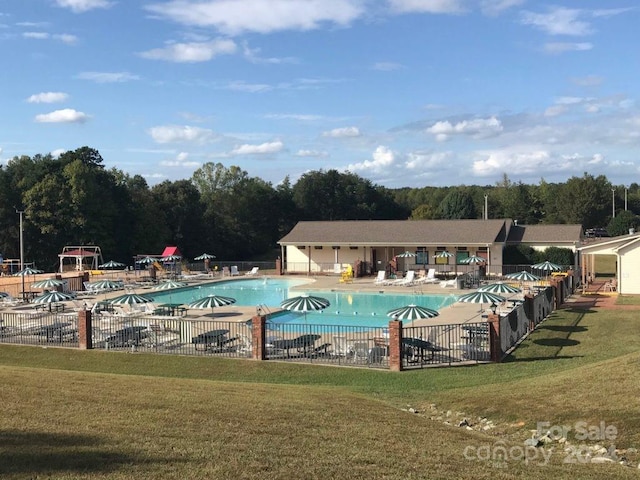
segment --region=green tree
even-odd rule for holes
[[[441,218],[446,219],[471,219],[478,218],[473,199],[469,192],[463,189],[454,189],[446,196],[440,205],[439,208]]]
[[[604,176],[593,177],[585,172],[582,177],[571,177],[562,188],[558,190],[557,202],[556,206],[561,223],[574,224],[582,224],[584,228],[588,228],[602,226],[607,224],[611,213],[611,185]]]
[[[627,210],[628,211],[622,210],[613,218],[612,218],[607,226],[607,232],[612,236],[618,236],[627,234],[630,229],[637,230],[640,223],[640,217],[632,212]]]

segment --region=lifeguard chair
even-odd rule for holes
[[[347,265],[346,269],[342,271],[340,281],[340,283],[349,283],[353,281],[353,269],[351,265]]]

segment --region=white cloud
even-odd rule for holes
[[[174,159],[170,160],[164,160],[160,162],[160,166],[171,167],[184,167],[191,168],[198,167],[202,164],[200,162],[194,161],[189,160],[189,154],[186,152],[179,152]]]
[[[302,157],[306,157],[321,158],[328,157],[328,153],[323,151],[311,150],[299,149],[295,154],[295,156]]]
[[[219,0],[197,1],[193,0],[173,0],[162,3],[156,3],[144,7],[156,15],[184,25],[215,28],[219,31],[229,35],[237,35],[248,32],[268,33],[289,30],[307,31],[319,28],[323,24],[346,26],[365,13],[360,0]]]
[[[519,146],[499,150],[487,151],[480,151],[475,154],[481,159],[473,161],[472,170],[475,175],[482,177],[498,175],[504,172],[517,172],[522,175],[531,174],[542,171],[546,169],[558,170],[558,164],[553,162],[551,155],[548,151],[535,147]]]
[[[246,144],[235,147],[230,153],[232,155],[240,155],[263,154],[268,154],[280,152],[284,146],[282,142],[278,140],[273,142],[268,142],[257,145]]]
[[[575,51],[587,51],[593,49],[593,44],[586,42],[577,43],[565,42],[549,42],[544,45],[544,52],[551,54],[561,54],[566,52]]]
[[[394,165],[395,161],[395,155],[392,150],[385,146],[378,146],[372,154],[372,160],[366,160],[360,163],[350,164],[345,169],[352,172],[363,171],[378,173],[382,173]]]
[[[358,137],[362,134],[357,127],[346,127],[342,128],[338,128],[328,131],[322,133],[322,137],[343,138],[354,137]]]
[[[259,93],[272,90],[274,88],[270,85],[266,84],[252,84],[241,81],[236,81],[234,82],[230,82],[225,88],[230,90],[243,92],[254,93]]]
[[[274,57],[264,57],[260,56],[261,49],[257,48],[251,49],[246,42],[243,46],[243,52],[244,56],[249,62],[257,64],[292,64],[299,63],[299,60],[294,57],[284,57],[280,58]]]
[[[71,45],[77,43],[78,39],[78,37],[74,35],[70,34],[55,34],[57,35],[53,35],[53,38],[57,40],[62,41],[63,43]]]
[[[160,144],[186,142],[201,144],[210,142],[216,140],[219,136],[211,130],[197,127],[189,126],[165,125],[167,126],[158,126],[150,128],[148,132],[155,142]]]
[[[131,81],[135,80],[139,80],[139,76],[125,72],[82,72],[76,77],[83,80],[88,80],[93,81],[97,83],[119,83]]]
[[[547,108],[543,114],[547,117],[552,117],[561,115],[567,112],[569,110],[568,109],[567,105],[560,104],[556,104]]]
[[[526,25],[530,25],[543,31],[550,35],[558,35],[581,36],[592,34],[593,32],[590,24],[579,19],[584,15],[584,11],[579,9],[572,9],[561,7],[554,7],[549,10],[549,13],[544,14],[536,13],[529,11],[522,12],[521,19],[522,23]]]
[[[430,169],[445,165],[452,160],[454,156],[452,152],[448,151],[443,152],[411,152],[407,155],[407,159],[405,162],[405,167],[409,170],[413,170],[422,172],[423,170]]]
[[[469,135],[475,138],[485,138],[493,136],[503,131],[503,126],[500,120],[494,117],[483,119],[481,118],[461,121],[456,123],[452,123],[448,121],[440,121],[427,128],[426,132],[435,135],[438,141],[442,141],[446,140],[452,135]]]
[[[496,16],[511,8],[524,4],[526,0],[482,0],[480,6],[483,14],[490,16]]]
[[[392,71],[397,70],[402,68],[402,65],[397,63],[391,62],[378,62],[374,64],[372,68],[375,70],[384,71]]]
[[[56,149],[50,152],[51,156],[55,159],[59,158],[61,155],[68,151],[69,150],[65,149],[59,148],[61,149]]]
[[[25,38],[37,40],[46,40],[50,39],[58,40],[69,45],[77,43],[78,38],[74,35],[68,34],[54,34],[52,35],[46,32],[25,32],[21,34]]]
[[[24,38],[40,40],[44,40],[49,38],[50,36],[48,33],[44,32],[23,32],[22,35]]]
[[[174,43],[162,48],[154,49],[139,53],[141,57],[149,59],[169,61],[179,63],[189,63],[206,62],[219,55],[232,54],[237,51],[237,46],[234,41],[227,39],[217,39],[207,42]]]
[[[458,14],[467,12],[463,0],[388,0],[388,4],[392,10],[398,13],[420,13],[443,14]]]
[[[61,92],[42,92],[37,94],[31,95],[27,100],[28,103],[56,103],[65,101],[69,98],[68,94]]]
[[[89,118],[88,114],[72,109],[61,109],[45,114],[40,114],[35,117],[35,121],[39,123],[85,123]]]
[[[115,3],[110,1],[104,0],[56,0],[56,4],[60,7],[69,9],[75,13],[83,13],[93,9],[103,8],[108,8]]]
[[[319,115],[307,114],[268,114],[264,116],[266,118],[280,120],[285,120],[289,119],[301,121],[317,121],[325,118]]]

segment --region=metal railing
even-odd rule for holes
[[[53,346],[78,347],[77,314],[61,314],[45,312],[41,313],[17,313],[9,312],[0,314],[0,343],[8,343],[30,345],[46,345]]]

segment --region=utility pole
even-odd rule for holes
[[[488,220],[488,196],[486,193],[484,196],[484,220]]]
[[[20,271],[24,270],[24,253],[23,230],[23,218],[24,210],[18,210],[16,207],[16,211],[19,215],[19,231],[20,253]],[[22,295],[24,301],[25,299],[25,276],[22,272]]]
[[[624,210],[626,211],[628,210],[627,206],[627,197],[628,189],[629,188],[625,187],[624,204]]]
[[[612,188],[612,218],[615,218],[615,188]]]

